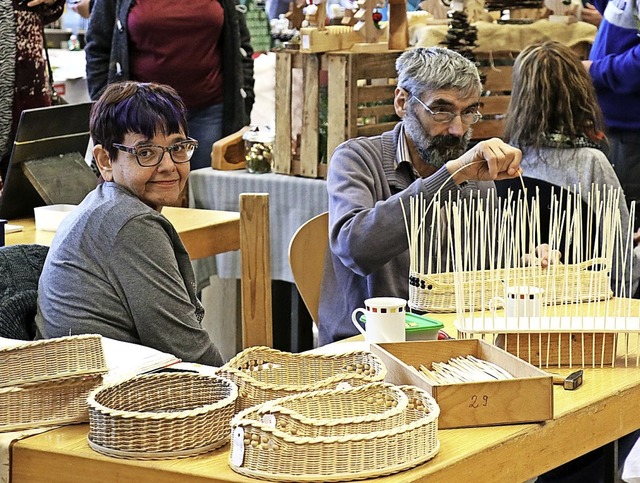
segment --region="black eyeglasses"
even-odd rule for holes
[[[143,167],[154,167],[161,163],[163,157],[165,152],[169,153],[171,160],[176,164],[188,163],[198,145],[198,141],[189,137],[187,139],[166,147],[157,145],[148,145],[130,146],[114,143],[112,146],[121,151],[134,155],[139,165]]]
[[[432,117],[435,122],[442,123],[450,123],[459,115],[463,124],[469,125],[477,123],[482,117],[482,114],[478,112],[469,112],[458,114],[448,111],[439,111],[435,112],[425,104],[416,96],[412,95],[413,98],[417,100]]]

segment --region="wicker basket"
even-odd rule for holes
[[[604,257],[575,264],[556,266],[552,269],[542,269],[538,267],[524,267],[481,271],[469,276],[468,272],[457,275],[463,277],[461,300],[464,304],[464,310],[479,310],[488,309],[488,303],[490,299],[503,293],[505,281],[513,280],[516,285],[525,285],[538,286],[544,289],[543,304],[548,305],[566,304],[578,301],[593,301],[609,299],[612,295],[609,272],[609,262]],[[412,309],[434,313],[456,312],[455,274],[451,272],[430,274],[426,275],[412,271],[409,278],[409,305]]]
[[[238,399],[236,405],[236,411],[274,399],[302,392],[336,388],[339,384],[344,383],[350,386],[357,386],[383,380],[386,374],[386,369],[378,357],[366,351],[359,351],[334,355],[302,354],[294,354],[264,347],[258,346],[246,349],[238,354],[219,370],[219,374],[235,382],[238,387]]]
[[[342,481],[370,478],[393,473],[413,467],[434,457],[440,448],[437,433],[438,404],[426,391],[412,386],[393,386],[386,384],[371,384],[371,390],[361,387],[303,393],[273,401],[263,406],[249,408],[236,415],[231,422],[232,434],[230,465],[233,470],[244,475],[272,481]],[[385,403],[396,399],[398,389],[405,397],[395,405]],[[355,416],[352,406],[358,397],[357,409],[365,412]],[[286,412],[285,423],[280,420]]]
[[[405,423],[408,400],[406,395],[399,387],[380,382],[367,384],[348,390],[340,390],[330,389],[316,392],[313,398],[296,395],[266,402],[248,409],[245,413],[245,418],[266,421],[265,414],[276,422],[276,428],[292,435],[311,437],[328,437],[370,433],[385,428],[393,428]],[[336,416],[328,417],[327,407],[330,403]]]
[[[68,377],[74,378],[79,376],[103,374],[107,372],[107,368],[102,348],[101,335],[79,335],[24,343],[19,345],[0,349],[0,388],[10,386],[16,386],[24,384]]]
[[[12,431],[28,428],[34,428],[43,426],[85,422],[89,419],[87,403],[87,397],[90,392],[102,383],[102,375],[92,375],[39,382],[10,387],[0,388],[0,431]]]
[[[91,393],[88,398],[90,422],[89,446],[96,451],[110,456],[133,459],[166,459],[186,457],[211,451],[227,443],[229,438],[229,423],[233,415],[237,391],[235,384],[224,378],[193,373],[160,373],[140,375],[122,382],[102,386]]]

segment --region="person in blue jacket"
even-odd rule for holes
[[[609,158],[624,190],[628,202],[640,200],[640,51],[639,20],[640,0],[594,0],[593,5],[604,15],[591,50],[589,60],[583,61],[591,76],[605,120],[610,147]],[[639,227],[640,217],[637,209],[635,220],[635,229]]]

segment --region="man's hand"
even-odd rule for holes
[[[549,245],[545,243],[537,246],[533,254],[528,254],[523,257],[523,262],[525,266],[531,266],[529,265],[540,266],[545,269],[550,265],[558,265],[563,263],[560,260],[562,256],[561,252],[557,250],[551,250]]]
[[[602,20],[602,16],[598,10],[590,3],[586,3],[581,13],[581,20],[596,26],[598,28]]]
[[[470,180],[488,181],[513,178],[521,174],[520,164],[522,157],[522,153],[519,149],[509,145],[498,138],[493,138],[479,143],[457,159],[446,163],[447,170],[452,174],[455,182],[459,183]]]

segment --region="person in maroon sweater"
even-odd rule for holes
[[[51,90],[43,48],[43,27],[59,18],[63,12],[65,0],[0,0],[0,173],[1,179],[5,178],[21,112],[26,109],[51,106]]]
[[[210,152],[213,142],[249,124],[250,114],[254,99],[252,49],[244,15],[235,0],[191,0],[187,2],[174,2],[167,0],[94,0],[86,37],[87,79],[91,99],[97,99],[108,83],[131,79],[142,82],[156,82],[168,85],[176,89],[187,106],[189,135],[199,141],[199,147],[191,161],[191,169],[211,166]]]

